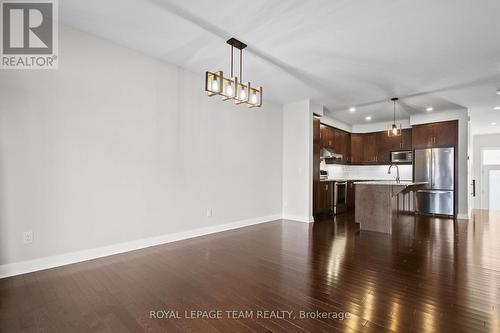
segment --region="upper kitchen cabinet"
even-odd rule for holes
[[[321,148],[326,148],[332,152],[342,156],[342,158],[332,159],[325,160],[328,163],[337,163],[341,164],[348,163],[350,159],[350,133],[324,124],[320,124],[320,144]]]
[[[350,158],[350,151],[349,153],[350,147],[350,135],[349,133],[342,130],[336,129],[334,129],[334,152],[342,155],[342,159],[341,162],[344,163],[349,162]]]
[[[389,137],[386,131],[382,132],[377,132],[377,151],[378,151],[376,160],[378,164],[379,163],[387,164],[391,162],[391,152],[395,151],[404,150],[412,150],[412,129],[403,129],[400,136],[393,136]]]
[[[332,134],[329,126],[322,124],[320,124],[320,146],[323,148],[328,148],[333,145],[333,139],[331,134]]]
[[[343,149],[345,157],[345,159],[344,157],[345,162],[350,163],[351,161],[351,133],[345,132],[343,132],[344,138],[344,145]]]
[[[458,135],[458,121],[447,121],[437,123],[425,124],[413,126],[412,139],[413,148],[417,149],[439,147],[447,147],[456,146]]]
[[[364,159],[363,158],[363,134],[358,134],[352,133],[350,136],[351,147],[350,148],[350,153],[351,157],[350,160],[352,164],[359,164],[363,163]]]
[[[378,134],[376,133],[366,133],[362,135],[363,141],[362,139],[363,145],[362,149],[363,153],[363,163],[368,164],[376,164],[378,161],[378,151],[377,140]]]
[[[458,140],[458,121],[454,121],[440,122],[434,124],[434,140],[433,147],[456,147]]]
[[[382,132],[377,132],[377,162],[382,163],[390,163],[390,157],[391,151],[399,150],[401,139],[400,141],[400,137],[389,137],[386,131]]]
[[[400,138],[400,146],[399,150],[411,150],[412,148],[412,129],[410,128],[406,129],[404,129],[402,130],[402,134]]]
[[[412,137],[412,144],[414,149],[416,149],[432,147],[434,132],[433,124],[425,124],[413,126]]]

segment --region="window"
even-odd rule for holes
[[[500,165],[500,149],[484,149],[483,152],[483,165]]]

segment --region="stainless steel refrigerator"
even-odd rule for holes
[[[429,182],[428,189],[416,191],[416,209],[418,213],[423,214],[454,215],[454,199],[455,155],[454,148],[432,148],[428,149],[416,149],[414,156],[414,182]]]

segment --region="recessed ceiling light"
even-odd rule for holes
[[[433,111],[433,107],[428,107],[427,106],[426,111],[429,112]]]
[[[494,110],[500,110],[500,106],[496,106],[495,108],[494,106]]]
[[[355,112],[356,110],[356,108],[352,107],[350,108],[349,109],[350,112]]]
[[[492,122],[491,125],[495,126],[497,123],[496,122]]]
[[[373,118],[371,116],[367,116],[366,118],[365,116],[365,120],[369,121]]]
[[[497,89],[496,94],[499,95],[500,95],[500,89]]]

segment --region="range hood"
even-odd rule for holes
[[[326,148],[322,148],[320,151],[320,158],[323,159],[328,159],[341,160],[343,159],[343,155],[342,154],[338,154]]]

